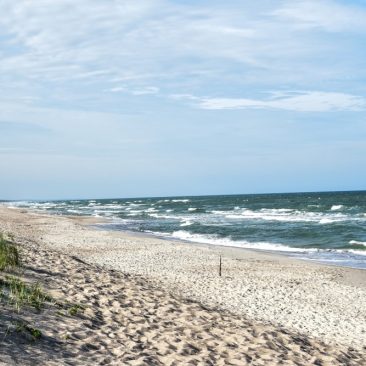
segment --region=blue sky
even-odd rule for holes
[[[151,196],[366,189],[366,1],[303,0],[271,1],[266,0],[252,1],[78,0],[3,0],[0,4],[0,167],[2,174],[0,182],[0,199],[30,199]]]

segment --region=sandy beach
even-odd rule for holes
[[[94,227],[98,222],[93,218],[53,216],[0,206],[0,232],[14,235],[14,241],[19,244],[24,264],[23,277],[30,281],[39,281],[55,300],[82,304],[83,310],[75,316],[62,316],[50,306],[41,313],[28,312],[24,316],[38,325],[43,335],[40,341],[29,343],[14,332],[5,332],[11,319],[10,310],[4,307],[0,335],[0,363],[6,364],[85,365],[277,365],[366,365],[366,271],[347,268],[335,267],[291,259],[283,256],[225,247],[198,245],[109,231]],[[222,277],[218,273],[220,256],[222,256]]]

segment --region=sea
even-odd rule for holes
[[[305,260],[322,262],[342,266],[366,269],[366,191],[353,191],[351,192],[336,192],[233,195],[138,198],[41,201],[25,201],[7,202],[8,206],[27,208],[57,215],[85,215],[108,219],[99,225],[103,229],[143,233],[163,238],[195,243],[243,248],[280,253]]]

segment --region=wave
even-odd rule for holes
[[[96,208],[100,210],[103,209],[109,210],[110,209],[117,209],[119,210],[124,208],[124,206],[123,205],[113,204],[107,204],[103,205],[99,203],[95,203],[93,204],[88,204],[88,207],[79,207],[82,208]]]
[[[165,237],[173,237],[173,238],[196,243],[216,245],[258,250],[271,251],[285,252],[292,255],[300,255],[298,254],[311,255],[312,260],[321,260],[324,256],[328,257],[326,261],[344,261],[344,257],[350,254],[357,255],[362,257],[366,256],[366,250],[362,250],[358,247],[354,248],[351,247],[338,249],[303,248],[295,247],[291,247],[283,244],[270,242],[251,242],[243,240],[239,241],[235,241],[229,238],[221,238],[215,235],[193,234],[184,230],[174,231],[172,234],[163,233]],[[309,259],[306,255],[303,259]]]
[[[172,220],[170,219],[179,220],[185,219],[184,218],[180,216],[166,215],[161,214],[157,213],[149,213],[148,216],[160,219],[167,219]]]
[[[331,207],[331,211],[339,210],[343,208],[345,206],[341,205],[334,205]]]
[[[215,215],[223,216],[228,219],[255,220],[275,221],[290,222],[314,222],[322,224],[327,224],[331,223],[359,219],[358,218],[339,213],[329,214],[318,212],[310,212],[284,208],[280,209],[268,209],[252,210],[244,208],[240,210],[227,211],[214,210],[210,212]]]
[[[300,248],[290,247],[282,244],[266,242],[258,242],[238,241],[234,241],[229,238],[220,238],[215,235],[193,234],[183,230],[172,232],[171,236],[174,238],[192,242],[224,246],[237,247],[249,249],[268,250],[272,251],[295,252],[303,252],[316,251],[319,249],[313,248]]]
[[[70,213],[81,214],[84,212],[81,210],[69,209],[65,210]]]
[[[157,212],[159,210],[155,209],[157,208],[151,207],[146,210],[143,211],[147,213],[153,212]]]
[[[193,225],[193,222],[189,220],[185,221],[184,221],[179,225],[182,227],[186,226],[190,226]]]
[[[359,241],[355,240],[351,240],[350,242],[349,240],[349,244],[354,245],[365,246],[366,248],[366,242]]]
[[[355,240],[352,240],[348,242],[348,244],[342,246],[337,249],[333,249],[339,252],[343,252],[356,254],[359,255],[366,256],[366,242],[359,241]]]

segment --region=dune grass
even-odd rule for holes
[[[32,321],[26,320],[23,315],[26,314],[31,317],[30,308],[40,311],[47,306],[61,309],[64,311],[57,310],[56,314],[67,316],[77,316],[86,309],[83,305],[66,302],[58,302],[46,293],[38,282],[34,283],[24,280],[24,273],[25,267],[22,266],[19,246],[16,244],[13,236],[0,233],[0,317],[1,315],[1,304],[13,313],[17,313],[18,315],[12,314],[13,319],[9,323],[4,338],[10,333],[16,332],[21,334],[27,339],[31,341],[38,341],[42,336],[42,331],[32,325]]]
[[[15,267],[19,267],[20,265],[20,257],[18,249],[14,244],[7,240],[6,240],[2,234],[0,234],[0,271],[2,271]]]
[[[5,272],[10,270],[19,269],[21,266],[20,255],[17,246],[12,242],[5,238],[3,234],[0,234],[0,275],[3,271],[3,274],[0,278],[0,301],[5,302],[11,305],[19,312],[23,306],[29,306],[39,310],[41,309],[46,301],[50,301],[50,297],[44,293],[39,284],[28,284],[16,276],[6,274]]]
[[[39,310],[44,307],[45,303],[52,300],[42,289],[38,283],[29,285],[17,277],[13,276],[5,276],[5,278],[0,281],[1,290],[2,294],[1,299],[11,305],[19,312],[23,306],[29,306]]]
[[[31,337],[31,340],[34,341],[39,340],[42,336],[42,331],[37,328],[33,327],[26,322],[19,320],[15,324],[15,328],[16,332],[25,334],[29,337]]]

